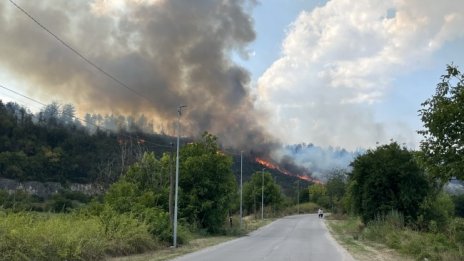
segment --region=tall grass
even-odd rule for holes
[[[354,239],[358,240],[372,241],[384,244],[391,248],[396,250],[401,253],[412,256],[419,260],[438,260],[451,261],[464,260],[464,219],[458,218],[451,221],[447,230],[442,232],[427,232],[415,230],[405,226],[404,219],[400,213],[394,211],[385,216],[377,218],[366,226],[361,226],[361,221],[353,222],[353,219],[346,222],[345,226],[349,227],[349,229],[344,229],[344,234],[348,231],[352,234]]]
[[[116,215],[104,220],[100,217],[65,214],[48,214],[27,212],[15,213],[0,212],[0,260],[100,260],[106,255],[115,255],[137,253],[156,248],[157,243],[149,234],[147,225],[128,215]]]

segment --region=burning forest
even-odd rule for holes
[[[250,80],[250,73],[231,58],[233,54],[248,55],[247,46],[255,39],[254,22],[250,14],[256,2],[252,0],[234,1],[205,1],[201,4],[191,1],[123,1],[118,4],[102,0],[53,3],[54,11],[63,15],[49,16],[51,1],[47,0],[38,5],[31,2],[20,3],[25,10],[33,10],[32,15],[74,50],[61,45],[49,34],[34,24],[25,16],[13,20],[8,14],[19,11],[5,2],[0,3],[1,34],[6,36],[0,47],[0,53],[4,54],[0,62],[0,66],[7,66],[11,74],[37,88],[28,90],[37,97],[48,98],[53,94],[54,100],[78,104],[77,115],[82,117],[86,112],[92,115],[100,114],[131,115],[137,118],[145,114],[154,132],[175,135],[176,109],[180,104],[188,106],[180,122],[183,136],[196,137],[205,130],[218,136],[223,145],[242,150],[257,151],[260,156],[257,161],[284,174],[310,180],[308,169],[298,167],[296,163],[275,152],[282,149],[281,142],[264,128],[268,115],[255,107]],[[32,36],[35,43],[23,47],[21,56],[12,51],[21,43],[27,43]],[[107,75],[101,73],[103,67]],[[91,66],[85,61],[92,61]],[[264,162],[280,162],[278,164]],[[77,57],[76,52],[83,56]]]
[[[285,163],[282,167],[276,163],[275,163],[270,160],[266,160],[263,158],[258,157],[254,159],[256,160],[255,161],[260,164],[264,167],[268,169],[276,170],[285,175],[295,177],[302,180],[315,183],[320,183],[320,181],[311,177],[310,172],[304,168],[298,167],[293,163],[288,163],[290,162]],[[289,171],[286,167],[290,169],[293,169],[293,171]]]

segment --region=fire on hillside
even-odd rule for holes
[[[305,175],[300,175],[292,173],[282,168],[276,164],[272,162],[266,160],[262,158],[257,157],[255,160],[256,162],[269,169],[277,170],[278,171],[288,176],[293,176],[298,178],[302,180],[304,180],[315,183],[320,183],[320,181],[309,176]]]

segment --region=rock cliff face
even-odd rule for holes
[[[57,193],[61,190],[67,189],[74,192],[80,192],[86,195],[92,196],[102,194],[103,190],[101,187],[94,184],[84,184],[72,183],[67,186],[63,186],[62,184],[54,182],[38,182],[34,181],[20,182],[10,179],[0,178],[0,190],[6,190],[8,193],[12,193],[16,191],[23,191],[29,194],[37,196],[43,198],[47,198]]]

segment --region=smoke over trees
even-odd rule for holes
[[[59,43],[8,2],[0,3],[0,33],[4,36],[0,48],[0,67],[4,67],[13,75],[25,80],[36,88],[30,90],[43,97],[53,96],[77,104],[79,109],[86,112],[147,115],[155,121],[170,127],[176,116],[176,107],[181,104],[188,105],[188,114],[182,121],[186,134],[197,134],[207,130],[217,134],[225,144],[239,146],[266,142],[268,137],[258,123],[262,118],[254,108],[248,87],[250,80],[249,73],[231,60],[231,54],[235,52],[246,56],[246,45],[255,39],[252,19],[249,13],[255,1],[214,1],[210,0],[194,1],[173,0],[169,1],[124,1],[120,4],[99,0],[87,1],[64,1],[60,2],[42,1],[38,3],[18,1],[20,5],[45,26],[85,56],[143,96],[136,95],[97,71]]]

